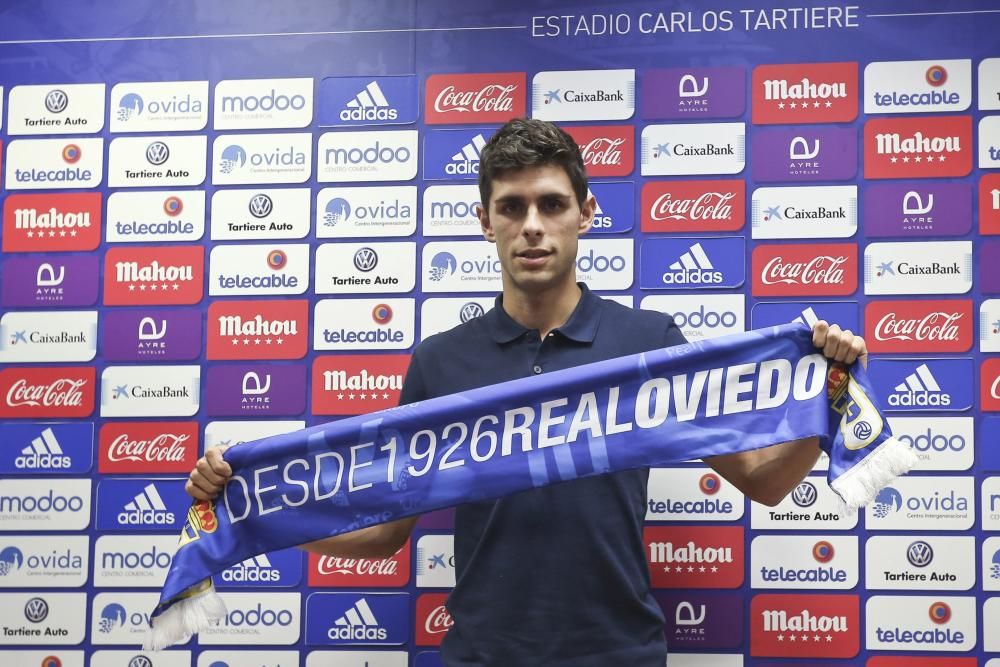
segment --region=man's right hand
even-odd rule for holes
[[[232,469],[223,459],[223,454],[230,446],[220,445],[207,450],[204,456],[198,460],[196,466],[191,472],[185,486],[186,492],[197,500],[210,500],[216,498],[232,474]]]

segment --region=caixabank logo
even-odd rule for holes
[[[98,483],[97,496],[96,528],[101,531],[124,532],[161,532],[174,533],[180,530],[184,523],[191,498],[185,494],[183,480],[153,480],[147,479],[105,478]]]
[[[95,254],[88,255],[7,257],[0,266],[0,305],[10,308],[25,307],[57,307],[92,306],[97,300],[98,291],[99,257]]]
[[[752,168],[753,180],[760,182],[779,182],[844,181],[854,179],[858,169],[857,132],[854,127],[802,127],[786,129],[772,128],[755,130],[752,139],[752,153],[754,157]]]
[[[10,90],[8,102],[7,132],[12,135],[67,134],[77,133],[90,134],[100,132],[104,126],[105,114],[105,83],[88,84],[24,85],[15,86]]]
[[[413,298],[394,298],[390,299],[327,299],[317,302],[314,313],[314,324],[313,347],[317,350],[360,350],[383,349],[403,350],[413,346],[415,323],[415,303]]]
[[[872,243],[866,246],[864,254],[864,279],[865,295],[916,294],[965,294],[971,289],[973,280],[973,250],[971,241],[928,241],[909,243]]]
[[[306,367],[301,365],[253,364],[233,366],[211,366],[207,372],[206,397],[206,413],[211,417],[234,417],[297,416],[305,411]]]
[[[701,340],[718,336],[745,331],[745,294],[701,295],[670,295],[652,295],[644,297],[640,304],[641,309],[654,310],[669,314],[688,341]]]
[[[99,439],[98,471],[102,474],[151,474],[186,473],[193,469],[199,454],[199,428],[197,423],[177,421],[163,422],[142,421],[138,422],[107,422],[100,428]]]
[[[310,227],[310,194],[308,188],[282,188],[278,189],[245,189],[216,191],[212,197],[211,236],[213,240],[298,239],[307,235]]]
[[[8,475],[61,474],[77,474],[89,472],[92,466],[94,426],[92,422],[48,422],[44,423],[0,422],[0,438],[6,445],[0,452],[0,473]]]
[[[150,625],[151,615],[157,604],[158,595],[154,593],[111,592],[98,594],[92,599],[91,614],[90,643],[97,645],[137,644],[142,642],[144,636]]]
[[[96,392],[96,373],[94,367],[10,367],[0,370],[0,418],[81,418],[90,416],[93,412]]]
[[[866,337],[869,352],[878,353],[962,353],[971,349],[973,340],[973,317],[971,300],[909,300],[905,301],[871,301],[865,306]]]
[[[842,500],[832,490],[824,478],[813,476],[805,479],[776,506],[770,507],[751,501],[751,527],[756,530],[815,530],[819,531],[846,530],[854,528],[858,520],[858,513],[844,513]]]
[[[974,597],[938,596],[872,596],[866,603],[867,628],[866,633],[866,647],[871,650],[916,651],[942,651],[957,652],[973,650],[977,641],[977,620],[976,601]]]
[[[737,588],[742,585],[744,577],[744,528],[736,526],[706,527],[671,527],[647,526],[644,530],[644,540],[654,588]]]
[[[316,357],[312,367],[312,413],[319,415],[351,415],[364,414],[394,407],[398,404],[405,374],[410,362],[410,355],[339,355]]]
[[[751,211],[751,234],[754,239],[830,238],[848,238],[854,236],[858,226],[857,203],[857,186],[816,186],[806,187],[757,188],[753,193]]]
[[[211,360],[266,359],[300,359],[305,355],[308,344],[308,302],[304,300],[281,300],[222,301],[215,301],[209,305],[207,317],[208,336],[207,349],[207,358]]]
[[[188,305],[200,302],[203,294],[204,250],[202,245],[188,246],[124,247],[113,247],[105,254],[104,279],[104,305]]]
[[[902,477],[881,490],[866,508],[866,529],[873,530],[969,530],[975,522],[975,500],[974,481],[972,477]]]
[[[416,75],[363,77],[331,77],[323,79],[319,85],[318,124],[323,127],[406,124],[412,124],[417,120],[418,84]]]
[[[595,213],[589,234],[615,234],[629,232],[634,224],[634,185],[630,182],[590,182],[588,195],[595,197]]]
[[[919,461],[916,470],[968,470],[973,466],[975,448],[974,441],[974,417],[946,417],[937,415],[932,417],[895,417],[889,420],[894,437],[907,445],[917,454]]]
[[[656,521],[726,521],[742,518],[744,510],[744,498],[738,490],[713,472],[695,468],[651,468],[650,472],[646,519]]]
[[[501,72],[503,73],[443,74],[432,75],[426,78],[424,96],[424,120],[429,125],[446,124],[503,123],[510,119],[526,116],[527,87],[526,74],[522,72]]]
[[[860,322],[857,301],[826,301],[818,302],[794,301],[772,302],[756,302],[751,309],[751,328],[754,329],[778,325],[790,322],[800,322],[811,328],[820,320],[838,324],[843,330],[860,331]]]
[[[101,417],[189,417],[198,413],[200,405],[200,365],[162,365],[158,366],[108,366],[103,369],[101,377]]]
[[[628,176],[633,173],[635,162],[635,128],[630,125],[611,125],[607,126],[569,126],[564,129],[578,143],[586,171],[589,177],[617,177]]]
[[[89,537],[81,535],[64,535],[60,536],[28,536],[0,537],[0,588],[28,588],[81,587],[87,582],[89,571]]]
[[[349,243],[342,242],[321,244],[316,250],[315,273],[316,294],[400,293],[413,291],[416,283],[416,242],[403,242]]]
[[[752,251],[753,296],[852,296],[857,289],[858,257],[857,245],[850,243],[828,243],[824,244],[790,244],[758,245]]]
[[[985,174],[980,178],[978,191],[979,211],[979,229],[981,234],[1000,235],[1000,174]]]
[[[428,180],[474,180],[478,177],[479,169],[480,155],[493,132],[493,128],[473,128],[467,129],[430,130],[424,134],[423,166],[423,179]]]
[[[102,343],[102,357],[108,361],[192,361],[200,355],[203,338],[202,314],[198,309],[168,309],[111,310],[103,314]]]
[[[646,233],[738,231],[745,225],[745,180],[685,180],[681,181],[648,181],[643,186],[641,196],[641,230]]]
[[[968,411],[973,405],[973,365],[971,359],[873,359],[870,364],[869,375],[878,396],[885,397],[883,403],[887,411]]]
[[[77,531],[85,529],[90,523],[91,495],[91,479],[61,479],[0,479],[0,526],[6,531]]]
[[[312,138],[310,133],[283,133],[279,134],[219,135],[213,143],[212,166],[212,182],[216,185],[302,183],[310,178],[312,171]]]
[[[4,629],[4,646],[39,645],[43,646],[78,645],[83,641],[86,633],[85,621],[86,615],[86,593],[80,593],[20,592],[0,594],[0,624]]]
[[[750,654],[757,657],[818,658],[852,658],[858,654],[860,647],[860,632],[859,597],[855,595],[835,594],[816,595],[808,594],[760,594],[752,598],[750,608],[751,639]]]
[[[972,73],[971,60],[963,60],[872,62],[865,67],[864,74],[865,91],[864,110],[866,114],[964,111],[970,107],[972,95]]]
[[[917,536],[871,536],[866,543],[866,588],[886,590],[970,590],[976,583],[975,571],[968,565],[975,560],[975,538],[971,536],[940,536],[921,535]]]
[[[649,120],[668,119],[735,118],[742,116],[745,110],[746,73],[743,67],[690,67],[646,70],[642,78],[643,91],[641,113],[642,117]]]
[[[303,553],[296,548],[292,548],[257,555],[227,568],[214,576],[213,580],[217,588],[294,587],[301,582]]]
[[[454,624],[453,620],[445,605],[448,594],[444,593],[428,593],[417,596],[415,607],[415,628],[414,643],[419,646],[440,646],[444,637]]]
[[[417,186],[386,186],[382,187],[348,187],[324,188],[318,193],[316,203],[316,238],[385,237],[413,235],[417,226]],[[429,203],[434,196],[433,189],[448,189],[455,186],[429,186],[424,192],[425,235],[428,227],[427,216],[456,216],[455,202]],[[478,202],[478,194],[474,201]]]
[[[745,164],[745,141],[746,127],[744,123],[709,123],[705,124],[688,124],[648,125],[643,128],[641,136],[641,172],[643,176],[671,175],[736,174],[743,171]]]
[[[201,191],[176,191],[115,192],[108,199],[106,239],[109,243],[189,242],[200,240],[204,234],[205,224],[205,193]]]
[[[454,588],[456,580],[454,534],[425,534],[418,539],[416,545],[416,564],[415,569],[417,588]]]
[[[676,592],[656,591],[653,595],[663,611],[666,623],[664,631],[669,646],[673,648],[704,651],[710,649],[726,650],[739,648],[743,644],[744,612],[743,598],[740,594],[729,593],[690,591]]]
[[[865,232],[868,237],[897,237],[960,236],[969,232],[972,225],[972,197],[971,186],[966,183],[942,183],[930,181],[910,183],[879,183],[867,185],[864,192],[864,209],[866,213]]]
[[[313,119],[313,80],[309,78],[223,80],[216,85],[214,93],[214,125],[215,130],[228,129],[297,128],[307,127]]]
[[[308,585],[312,587],[357,588],[390,588],[406,586],[409,581],[411,561],[411,543],[409,539],[394,555],[384,558],[351,558],[308,553]]]
[[[309,288],[309,248],[308,244],[232,245],[213,246],[209,260],[209,294],[215,296],[296,295],[304,293]]]
[[[90,362],[96,355],[97,311],[17,312],[9,311],[0,316],[0,363],[51,362]]]
[[[148,137],[120,137],[112,140],[109,150],[108,165],[108,183],[109,187],[182,186],[196,186],[204,183],[206,172],[207,137],[203,136],[152,136]]]
[[[961,177],[971,172],[973,150],[971,116],[939,116],[930,118],[876,118],[867,120],[864,127],[864,175],[865,179]]]
[[[635,105],[635,69],[630,69],[608,70],[545,71],[536,73],[532,80],[532,117],[544,120],[554,121],[626,120],[633,116]]]
[[[288,433],[305,428],[305,422],[298,420],[248,420],[246,421],[210,421],[205,428],[205,449],[220,445],[234,445],[276,435]]]
[[[383,131],[327,132],[319,136],[317,148],[317,181],[324,182],[408,181],[416,177],[418,166],[418,139],[416,130],[385,130]]]
[[[409,635],[409,615],[410,595],[405,593],[311,593],[306,601],[306,645],[400,645],[407,642]]]
[[[715,237],[711,238],[693,238],[645,239],[640,248],[640,289],[704,289],[740,287],[745,281],[745,237]]]
[[[66,139],[15,140],[8,144],[6,154],[6,186],[7,190],[28,189],[51,189],[94,188],[101,184],[103,177],[103,139],[93,138],[73,138]]]
[[[60,193],[43,195],[29,194],[12,194],[5,199],[3,210],[3,231],[2,246],[3,252],[49,252],[94,250],[101,240],[102,198],[100,193]]]
[[[752,120],[754,124],[840,123],[854,121],[858,112],[858,65],[855,61],[829,63],[766,64],[754,67],[752,75]]]
[[[110,119],[111,131],[117,133],[135,132],[186,131],[200,131],[206,127],[208,116],[208,81],[174,81],[150,83],[119,83],[112,88],[110,100]]]
[[[859,575],[858,537],[852,536],[792,536],[762,535],[754,538],[751,544],[751,557],[750,572],[752,588],[849,590],[857,586]]]

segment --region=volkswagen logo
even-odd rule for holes
[[[933,550],[929,543],[922,541],[915,541],[907,548],[907,559],[913,566],[921,568],[927,566],[932,562],[934,554]]]
[[[146,158],[148,162],[156,166],[164,164],[169,158],[170,152],[168,147],[163,141],[154,141],[147,146],[146,153]]]
[[[463,305],[460,310],[460,318],[463,323],[480,316],[484,314],[485,310],[479,303],[474,302],[470,302]]]
[[[369,247],[364,247],[355,252],[354,258],[354,265],[360,272],[369,272],[377,266],[378,262],[378,257],[375,251]]]
[[[44,599],[35,597],[28,600],[24,608],[24,613],[27,620],[33,623],[40,623],[46,619],[49,611],[48,604]]]
[[[816,488],[811,482],[804,481],[795,488],[791,495],[793,501],[797,506],[805,508],[811,506],[816,502],[818,495]]]
[[[60,113],[64,111],[68,104],[68,96],[63,90],[57,89],[53,89],[45,96],[44,103],[47,110],[52,113]]]
[[[150,658],[143,655],[137,655],[132,658],[128,661],[127,667],[153,667],[153,663]]]
[[[259,219],[270,215],[273,209],[273,201],[267,194],[261,193],[255,195],[250,199],[248,207],[252,216]]]

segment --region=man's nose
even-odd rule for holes
[[[530,206],[527,211],[522,229],[522,233],[529,236],[540,236],[544,231],[544,227],[542,223],[542,217],[536,206]]]

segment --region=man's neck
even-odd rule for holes
[[[573,281],[566,285],[540,292],[527,292],[508,286],[504,287],[502,304],[505,312],[514,320],[528,329],[537,329],[542,339],[552,330],[562,325],[568,320],[582,297],[581,288]]]

